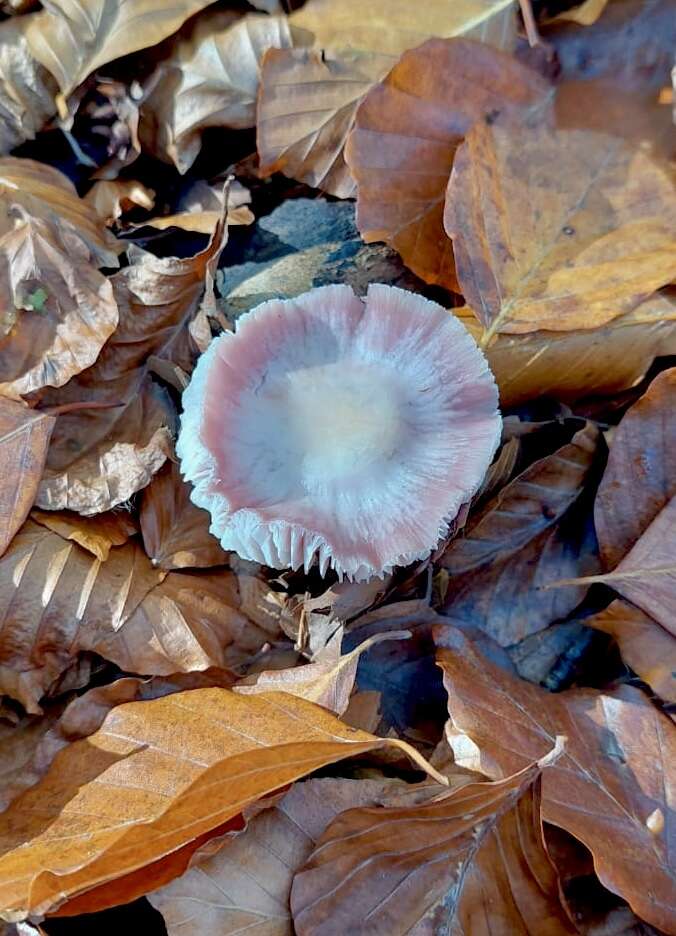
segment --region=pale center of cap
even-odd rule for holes
[[[287,403],[290,429],[295,436],[304,477],[311,486],[360,474],[391,458],[396,450],[402,434],[401,391],[395,374],[379,366],[345,361],[298,370],[289,374]]]

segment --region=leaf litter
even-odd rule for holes
[[[676,334],[672,84],[675,17],[639,2],[376,0],[235,3],[55,0],[45,6],[7,3],[0,39],[0,679],[0,933],[56,934],[123,925],[174,936],[189,926],[206,936],[254,928],[273,935],[353,933],[551,934],[676,933],[673,811],[676,567]],[[361,297],[372,282],[403,288],[443,305],[482,347],[498,386],[503,417],[502,442],[477,492],[430,556],[358,585],[310,570],[272,569],[221,548],[208,512],[194,505],[175,452],[184,389],[210,341],[266,299],[292,299],[320,285],[347,284]]]

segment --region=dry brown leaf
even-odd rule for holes
[[[118,325],[118,311],[110,281],[95,268],[101,264],[117,266],[115,242],[85,202],[79,199],[71,182],[58,171],[40,163],[8,157],[0,161],[0,255],[3,272],[0,282],[3,310],[0,316],[0,394],[15,398],[46,386],[58,387],[94,362],[106,340]]]
[[[31,519],[58,534],[64,539],[74,541],[104,563],[108,558],[112,547],[122,545],[137,532],[137,527],[130,513],[122,510],[101,514],[93,518],[86,518],[74,513],[32,510]]]
[[[172,56],[161,65],[162,74],[142,108],[141,139],[154,154],[174,164],[182,174],[188,170],[200,151],[202,131],[209,127],[247,128],[255,125],[255,105],[259,81],[260,62],[266,49],[289,47],[292,40],[286,17],[261,14],[249,14],[216,30],[208,17],[189,38],[179,42]]]
[[[370,3],[367,18],[358,3],[328,3],[324,0],[311,0],[289,17],[295,36],[300,31],[303,42],[314,40],[314,49],[268,50],[263,61],[257,118],[257,134],[262,173],[278,171],[343,199],[354,195],[356,185],[342,153],[359,105],[366,92],[394,66],[401,53],[431,37],[467,35],[504,49],[510,49],[515,40],[515,19],[513,5],[502,0],[485,3],[467,0],[449,5],[433,0],[424,0],[413,8],[400,0]]]
[[[624,597],[639,607],[676,637],[676,620],[674,616],[674,604],[676,597],[676,498],[672,498],[656,516],[630,551],[612,572],[586,578],[589,583],[599,582],[610,585]],[[577,585],[576,580],[562,580],[559,586]]]
[[[13,401],[0,399],[0,476],[3,480],[0,490],[0,556],[2,555],[23,523],[33,505],[44,466],[49,442],[55,420],[48,414],[37,412]]]
[[[126,702],[159,698],[175,692],[215,686],[229,688],[237,677],[229,670],[211,668],[203,672],[179,674],[147,679],[125,677],[108,684],[90,689],[67,704],[51,703],[43,716],[27,716],[9,731],[0,720],[0,733],[2,757],[0,761],[0,811],[6,808],[12,800],[39,781],[47,772],[57,753],[73,741],[86,737],[99,729],[109,711],[115,706]]]
[[[433,39],[418,48],[405,53],[384,80],[370,91],[360,106],[346,148],[346,159],[358,185],[357,225],[366,242],[384,240],[398,251],[408,267],[428,282],[457,289],[452,246],[444,232],[442,220],[446,187],[457,147],[474,121],[495,110],[510,112],[540,104],[546,99],[548,86],[544,80],[511,57],[488,46],[464,39]]]
[[[504,780],[491,783],[469,783],[430,802],[401,808],[362,807],[343,812],[327,827],[312,855],[294,878],[291,895],[294,930],[299,936],[331,936],[348,932],[367,932],[373,936],[441,932],[482,936],[505,933],[534,936],[570,936],[577,932],[561,902],[557,875],[544,846],[540,814],[540,769],[550,761],[546,758]]]
[[[42,399],[47,404],[60,405],[83,399],[106,407],[58,416],[37,501],[45,509],[72,509],[86,515],[97,514],[126,501],[132,494],[146,486],[168,457],[176,414],[167,393],[151,380],[151,359],[166,359],[189,373],[199,347],[193,335],[193,328],[210,330],[199,304],[212,298],[214,268],[225,242],[226,229],[222,218],[206,249],[191,258],[158,258],[134,246],[128,250],[130,265],[111,278],[120,311],[120,325],[103,350],[97,363],[59,390],[47,392]]]
[[[39,712],[39,700],[56,678],[70,665],[79,652],[92,651],[117,664],[124,671],[159,675],[204,670],[211,666],[230,667],[251,658],[266,642],[279,636],[278,623],[257,626],[239,610],[240,603],[236,577],[227,571],[196,576],[155,570],[142,549],[134,541],[111,550],[108,560],[103,563],[73,543],[29,519],[0,561],[0,690],[22,702],[29,712]]]
[[[550,749],[555,737],[562,734],[568,738],[563,756],[543,774],[543,819],[572,833],[593,852],[595,869],[604,886],[623,897],[641,918],[666,931],[672,931],[676,925],[674,903],[674,870],[668,858],[673,852],[673,824],[669,819],[673,792],[665,780],[676,756],[676,727],[638,690],[624,685],[610,694],[587,689],[571,690],[553,694],[512,676],[477,653],[469,641],[458,631],[448,627],[441,636],[444,645],[438,654],[449,696],[450,723],[447,733],[457,763],[496,778],[509,775]]]
[[[595,521],[601,554],[607,569],[612,569],[624,558],[670,499],[676,497],[676,472],[673,467],[676,457],[676,367],[661,373],[651,384],[647,391],[629,410],[613,433],[608,461],[595,503]]]
[[[220,826],[265,795],[322,766],[352,755],[381,748],[399,748],[424,768],[425,762],[407,745],[348,728],[322,708],[281,692],[247,698],[224,689],[199,689],[151,701],[128,703],[112,709],[98,732],[60,752],[45,779],[14,802],[3,816],[0,865],[0,901],[5,919],[18,920],[55,909],[67,899],[145,867]]]
[[[124,247],[104,226],[88,204],[78,196],[74,185],[65,175],[49,165],[29,159],[6,157],[0,160],[0,234],[7,234],[15,228],[16,208],[21,208],[27,216],[46,222],[53,229],[60,231],[66,243],[80,242],[92,256],[96,266],[118,267],[117,255]]]
[[[564,10],[556,15],[552,21],[569,21],[584,26],[593,25],[599,18],[603,12],[609,0],[583,0],[585,1],[569,10]]]
[[[162,0],[69,0],[53,0],[48,7],[33,15],[27,27],[26,36],[32,55],[56,78],[61,92],[56,101],[63,117],[67,115],[65,100],[72,91],[97,69],[113,60],[158,43],[173,33],[191,16],[209,4],[210,0],[182,0],[169,6]]]
[[[0,24],[0,155],[6,154],[26,140],[32,140],[55,112],[54,97],[58,89],[56,82],[46,69],[32,57],[26,38],[26,27],[30,19],[22,16],[6,20]]]
[[[390,56],[372,52],[364,53],[347,51],[339,53],[317,49],[300,48],[296,49],[269,49],[263,60],[257,115],[257,142],[262,174],[267,175],[277,171],[340,198],[348,198],[355,194],[356,184],[344,158],[343,150],[359,104],[368,90],[387,73],[396,60]]]
[[[462,34],[499,48],[512,49],[516,42],[515,6],[512,0],[490,0],[486,3],[475,0],[458,0],[450,5],[443,0],[421,0],[414,6],[407,0],[369,0],[367,16],[361,0],[343,0],[338,4],[330,0],[309,0],[291,15],[290,23],[304,45],[312,43],[317,47],[337,50],[352,49],[385,54],[397,58],[406,50],[420,45],[432,36],[448,37]]]
[[[403,640],[411,636],[409,631],[391,631],[386,633],[376,634],[359,644],[354,650],[340,656],[335,660],[313,662],[303,666],[297,666],[287,669],[259,672],[240,681],[233,687],[233,691],[245,694],[256,694],[269,691],[283,691],[321,705],[340,716],[344,714],[348,706],[356,675],[360,657],[374,645],[385,640]]]
[[[143,493],[140,512],[140,524],[145,549],[154,565],[167,570],[183,568],[205,568],[228,563],[228,554],[220,546],[218,539],[209,533],[210,516],[206,511],[195,506],[190,499],[191,486],[182,480],[177,463],[169,462],[160,471]]]
[[[358,780],[325,778],[308,780],[295,784],[279,803],[252,819],[245,830],[237,835],[214,855],[192,867],[180,878],[149,896],[149,900],[163,915],[169,936],[179,936],[187,919],[194,919],[197,910],[201,936],[233,936],[247,925],[270,936],[288,936],[292,931],[289,896],[294,875],[309,856],[327,825],[345,810],[363,806],[385,805],[393,801],[416,802],[434,796],[441,788],[431,783],[407,784],[395,779],[376,779]]]
[[[502,124],[476,123],[456,157],[447,193],[444,223],[453,244],[459,281],[466,299],[486,329],[483,340],[486,345],[497,332],[519,333],[547,329],[558,331],[595,328],[635,308],[655,290],[671,282],[676,274],[676,192],[667,166],[620,140],[600,133]]]
[[[567,444],[532,464],[471,516],[462,533],[451,542],[440,561],[450,574],[444,604],[444,613],[456,619],[478,626],[503,646],[509,646],[546,627],[555,620],[566,616],[584,597],[586,587],[542,590],[543,586],[560,579],[564,568],[598,568],[597,563],[587,544],[584,513],[570,513],[595,468],[599,433],[594,424],[586,423]]]
[[[499,334],[485,351],[500,390],[500,399],[504,407],[513,406],[548,394],[559,400],[574,401],[585,396],[614,394],[633,386],[641,380],[656,357],[676,353],[676,294],[672,289],[657,293],[631,311],[592,331],[577,330],[565,332],[541,331],[518,335]],[[452,310],[478,342],[481,338],[482,329],[469,307]]]
[[[109,226],[119,219],[124,213],[134,207],[140,207],[149,211],[154,207],[155,192],[137,181],[116,179],[109,181],[105,180],[97,181],[87,193],[83,199],[89,204],[100,219]],[[213,231],[218,219],[214,218],[207,232]]]
[[[638,608],[617,599],[606,609],[591,617],[585,619],[585,624],[609,634],[617,641],[623,661],[659,696],[667,702],[676,703],[676,638]]]
[[[161,230],[174,226],[183,230],[210,234],[223,212],[226,193],[222,184],[209,184],[203,180],[194,180],[181,195],[176,206],[176,213],[170,215],[154,217],[143,222],[127,227],[132,231],[145,226],[151,226]],[[249,225],[255,220],[253,213],[248,206],[251,202],[251,195],[248,189],[236,180],[229,182],[227,193],[227,225]]]

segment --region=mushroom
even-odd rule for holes
[[[362,582],[429,555],[448,531],[449,524],[478,488],[499,442],[501,427],[496,384],[484,356],[462,324],[441,306],[416,294],[386,285],[371,285],[362,300],[346,284],[316,288],[291,300],[269,300],[239,318],[235,333],[218,336],[200,358],[184,396],[184,408],[177,448],[183,474],[193,485],[191,500],[211,514],[210,529],[225,549],[275,568],[309,568],[317,557],[322,576],[330,565],[339,576]]]

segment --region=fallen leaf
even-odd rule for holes
[[[155,45],[174,32],[191,16],[209,4],[210,0],[184,0],[169,6],[160,0],[94,0],[85,6],[74,0],[53,0],[48,7],[32,15],[26,31],[26,38],[32,54],[57,80],[61,92],[57,97],[57,104],[63,117],[68,113],[64,102],[69,94],[93,72],[107,63],[138,50]]]
[[[617,641],[623,661],[659,696],[667,702],[676,703],[676,638],[637,607],[620,600],[614,600],[608,608],[591,617],[585,619],[585,624],[609,634]]]
[[[32,510],[31,519],[58,534],[65,540],[71,540],[84,548],[102,562],[107,561],[112,547],[122,545],[137,532],[137,527],[130,513],[122,510],[100,514],[92,518],[86,518],[74,513]]]
[[[178,465],[171,462],[163,467],[143,493],[140,511],[140,524],[145,549],[154,565],[167,570],[194,567],[206,568],[227,563],[228,555],[220,546],[219,540],[209,532],[210,516],[206,511],[195,506],[190,499],[191,486],[182,480]]]
[[[442,0],[422,0],[414,7],[405,0],[370,0],[367,16],[360,0],[344,0],[338,5],[329,0],[308,0],[301,9],[294,11],[290,18],[294,33],[299,33],[303,44],[313,43],[318,48],[351,49],[384,53],[396,58],[406,50],[420,45],[432,36],[448,37],[462,34],[494,46],[511,50],[516,43],[515,9],[512,0],[489,0],[488,4],[473,0],[462,0],[450,6]]]
[[[203,180],[195,180],[180,197],[176,206],[176,213],[151,218],[138,224],[131,225],[126,229],[132,231],[145,226],[151,226],[163,231],[173,226],[183,230],[209,234],[213,231],[224,209],[224,185],[209,185]],[[227,194],[228,200],[227,221],[228,225],[247,225],[254,222],[254,215],[248,206],[251,201],[251,195],[247,188],[235,180],[230,182]]]
[[[502,407],[512,406],[547,395],[559,400],[574,401],[586,396],[614,394],[636,385],[645,375],[653,361],[657,357],[676,353],[676,295],[671,289],[657,293],[632,310],[591,331],[576,330],[564,332],[540,331],[517,335],[497,334],[485,352],[499,387]],[[481,338],[482,328],[469,307],[452,310],[478,342]]]
[[[676,494],[676,473],[673,466],[676,459],[676,367],[660,373],[652,382],[647,391],[629,410],[613,433],[607,465],[595,502],[595,522],[602,559],[607,569],[615,567],[635,545],[649,525]]]
[[[105,227],[86,201],[78,197],[75,187],[67,176],[51,166],[30,159],[6,157],[0,160],[0,234],[6,234],[15,229],[16,208],[21,208],[28,217],[44,222],[53,230],[60,231],[66,244],[81,244],[92,257],[96,266],[119,267],[118,254],[124,247]]]
[[[0,488],[0,556],[2,555],[25,520],[34,502],[46,457],[49,440],[55,422],[54,417],[44,413],[37,412],[13,401],[0,399],[0,476],[7,481]]]
[[[59,390],[46,392],[41,398],[45,405],[60,405],[82,400],[105,405],[101,408],[65,414],[58,417],[36,503],[45,509],[73,509],[85,515],[100,513],[126,501],[132,494],[146,486],[168,457],[176,414],[167,393],[151,380],[152,359],[167,359],[189,373],[199,348],[191,330],[207,321],[199,306],[212,298],[214,269],[226,240],[226,227],[222,218],[206,248],[191,258],[158,258],[132,245],[128,251],[130,265],[111,278],[120,312],[120,326],[104,347],[97,363]]]
[[[546,627],[555,620],[565,617],[583,598],[587,588],[542,590],[544,586],[562,578],[562,568],[597,568],[593,538],[586,518],[590,512],[581,498],[596,467],[599,431],[590,421],[576,432],[569,443],[533,463],[472,515],[461,534],[452,541],[439,562],[450,574],[444,605],[444,614],[480,628],[503,646],[509,646]]]
[[[18,699],[29,712],[37,713],[41,696],[82,651],[92,651],[117,664],[123,671],[162,675],[236,665],[252,657],[262,645],[279,634],[278,625],[257,626],[241,612],[236,576],[225,571],[194,576],[155,569],[139,545],[133,541],[111,550],[108,560],[102,563],[77,545],[28,519],[0,561],[0,691]]]
[[[625,685],[608,694],[582,688],[553,694],[513,677],[480,655],[459,631],[448,628],[443,633],[439,659],[448,692],[450,721],[447,733],[457,764],[483,772],[494,778],[508,776],[550,749],[557,734],[568,738],[563,756],[543,773],[543,819],[572,833],[593,852],[595,870],[605,887],[623,897],[640,917],[662,930],[674,929],[674,879],[668,856],[673,852],[672,825],[669,821],[657,835],[652,832],[647,819],[658,810],[667,818],[673,808],[670,787],[664,782],[675,756],[676,728],[639,690]]]
[[[87,204],[79,199],[70,181],[55,169],[32,161],[8,157],[0,161],[0,256],[3,273],[0,278],[3,312],[0,321],[0,395],[16,398],[47,386],[58,387],[94,362],[107,338],[112,334],[118,324],[118,311],[110,281],[98,271],[97,266],[103,264],[116,266],[118,262],[111,239]]]
[[[356,185],[344,158],[343,150],[360,102],[367,91],[386,74],[395,61],[391,56],[375,53],[344,52],[340,54],[318,49],[299,48],[295,49],[269,49],[263,57],[257,115],[257,142],[262,174],[269,175],[277,171],[340,198],[354,197]]]
[[[484,345],[498,332],[519,333],[547,329],[557,331],[595,328],[635,308],[654,291],[672,281],[676,272],[675,226],[676,194],[667,166],[620,140],[597,132],[501,124],[476,123],[456,157],[447,192],[444,225],[452,240],[461,291],[485,328]]]
[[[512,113],[542,106],[548,97],[548,84],[538,75],[501,51],[466,39],[433,39],[404,54],[382,83],[371,89],[360,106],[346,148],[346,159],[358,185],[357,225],[366,242],[384,240],[400,253],[406,265],[426,281],[457,290],[452,246],[443,229],[444,198],[456,150],[472,124],[491,112]]]
[[[609,0],[583,0],[585,1],[575,6],[571,9],[561,11],[554,17],[552,21],[569,21],[582,26],[589,26],[594,24],[599,18],[603,12]]]
[[[0,720],[0,814],[22,792],[34,782],[31,769],[31,763],[41,742],[60,716],[63,706],[55,706],[47,714],[39,716],[31,715],[25,716],[16,724],[9,724]]]
[[[386,805],[396,798],[410,802],[421,801],[435,795],[441,788],[430,783],[407,784],[397,779],[370,779],[360,780],[324,778],[307,780],[295,784],[279,803],[252,819],[245,830],[237,834],[213,856],[198,862],[182,876],[160,890],[148,895],[150,902],[163,915],[169,936],[179,936],[187,918],[193,918],[198,907],[201,936],[232,936],[244,927],[260,928],[269,936],[287,936],[292,930],[289,896],[294,875],[310,855],[326,827],[344,810],[364,806]]]
[[[95,182],[91,189],[86,194],[84,200],[89,203],[94,211],[103,222],[109,226],[119,219],[124,213],[134,207],[140,207],[149,211],[154,207],[155,192],[137,181],[116,179],[111,181],[103,180]],[[214,219],[207,233],[211,233],[218,219]]]
[[[354,684],[360,657],[378,643],[388,640],[405,640],[411,636],[409,631],[393,631],[373,635],[350,652],[339,656],[337,660],[313,662],[303,666],[271,671],[262,671],[237,682],[232,691],[245,694],[256,694],[269,691],[283,691],[323,706],[339,716],[343,715],[347,709]]]
[[[280,692],[248,698],[225,689],[199,689],[151,701],[122,704],[111,710],[98,732],[60,752],[45,779],[14,802],[3,816],[3,854],[0,858],[0,898],[5,918],[16,920],[57,909],[66,899],[136,871],[223,825],[261,797],[324,765],[367,751],[397,747],[424,768],[425,763],[411,748],[395,740],[381,739],[345,726],[318,706]]]
[[[22,16],[3,21],[0,25],[0,154],[5,155],[25,141],[33,139],[55,112],[54,97],[58,89],[55,80],[43,66],[32,57],[26,38],[26,28],[29,18]]]
[[[561,902],[557,875],[544,847],[540,815],[539,772],[548,762],[547,758],[507,778],[491,783],[469,783],[430,802],[407,807],[354,808],[337,816],[321,837],[314,852],[294,878],[291,893],[294,930],[300,936],[364,931],[385,936],[415,932],[437,932],[485,934],[500,932],[519,934],[572,934],[577,932]]]
[[[676,623],[673,612],[676,589],[676,498],[672,498],[657,515],[630,551],[612,572],[587,577],[586,583],[607,583],[624,597],[639,607],[676,637]],[[559,586],[578,585],[577,580],[563,579],[553,585]]]
[[[236,20],[233,14],[225,22],[225,28],[216,29],[208,19],[188,38],[178,43],[171,57],[161,64],[162,73],[153,90],[143,105],[140,132],[142,142],[156,155],[174,164],[182,175],[190,168],[200,151],[202,132],[209,127],[247,128],[255,125],[255,105],[259,81],[260,62],[266,49],[291,46],[291,35],[286,17],[261,14],[249,14]]]

